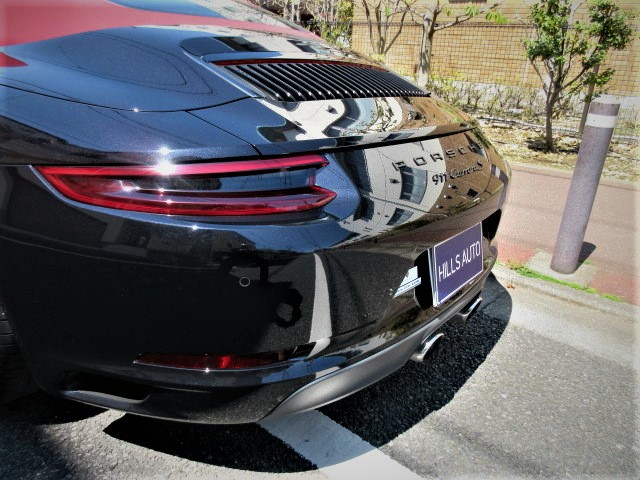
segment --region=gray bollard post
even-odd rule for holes
[[[576,271],[585,234],[605,160],[609,147],[620,106],[619,102],[597,99],[592,102],[587,118],[575,168],[572,179],[551,263],[551,269],[561,273],[570,274]]]

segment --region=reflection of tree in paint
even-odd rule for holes
[[[381,98],[377,103],[374,117],[369,130],[372,131],[379,131],[384,132],[393,130],[403,118],[401,105],[397,102],[393,102],[391,105],[387,98]]]

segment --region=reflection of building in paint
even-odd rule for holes
[[[277,141],[290,141],[321,138],[327,137],[326,130],[334,125],[344,116],[346,109],[344,100],[321,100],[317,101],[313,101],[293,103],[269,102],[265,100],[262,104],[276,113],[281,117],[287,120],[280,131],[281,138]],[[296,125],[304,125],[304,129]],[[270,130],[274,130],[272,126]]]
[[[393,98],[381,98],[377,99],[359,99],[321,100],[301,102],[296,103],[292,102],[285,103],[264,101],[263,105],[275,112],[280,116],[288,121],[282,128],[280,141],[300,140],[342,136],[346,133],[350,135],[360,133],[364,134],[374,132],[392,132],[388,135],[398,135],[393,130],[411,116],[404,105]],[[304,125],[304,129],[297,126]]]
[[[442,148],[438,139],[414,143],[388,146],[375,149],[367,149],[350,154],[345,154],[345,164],[350,171],[353,180],[360,192],[362,199],[359,209],[352,216],[341,223],[342,227],[363,236],[353,238],[358,241],[364,236],[377,235],[393,227],[418,218],[431,211],[437,204],[445,185],[427,181],[431,175],[445,172],[445,162],[441,160],[433,160],[414,162],[414,158],[431,158],[429,154],[438,154],[444,159]],[[404,166],[399,166],[400,162],[404,162]]]
[[[408,167],[403,167],[400,170],[402,180],[401,185],[401,194],[400,198],[403,200],[407,200],[413,203],[420,204],[427,188],[427,171],[423,169]]]

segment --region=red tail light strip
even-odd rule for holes
[[[335,198],[336,193],[315,185],[315,172],[329,163],[319,154],[280,159],[236,161],[201,164],[178,164],[162,163],[155,166],[110,166],[106,167],[58,166],[40,166],[36,168],[61,194],[73,200],[83,203],[122,210],[171,215],[222,216],[264,215],[305,211],[322,207]],[[268,189],[260,188],[270,175],[276,175],[276,187]],[[230,189],[222,190],[221,185],[225,178],[233,179]],[[298,175],[293,182],[289,176]],[[180,188],[175,188],[176,181],[180,183]]]
[[[163,176],[210,175],[226,175],[240,173],[258,173],[305,168],[320,168],[325,166],[329,163],[324,157],[317,155],[291,157],[280,159],[248,160],[200,164],[179,164],[161,163],[149,166],[110,166],[96,167],[74,166],[42,166],[37,168],[45,175],[114,177],[143,176],[150,177]]]

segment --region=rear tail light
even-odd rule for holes
[[[109,166],[105,167],[39,166],[38,171],[63,195],[78,202],[110,208],[149,213],[179,215],[218,216],[258,215],[297,212],[320,208],[335,198],[336,193],[315,185],[317,171],[329,163],[324,157],[317,154],[279,159],[234,161],[202,164],[172,164],[167,162],[152,166]]]
[[[253,354],[235,355],[199,355],[177,354],[150,353],[142,355],[135,360],[136,364],[205,371],[214,370],[231,370],[247,368],[253,368],[278,363],[290,359],[294,352],[294,348],[289,350],[277,351]]]

